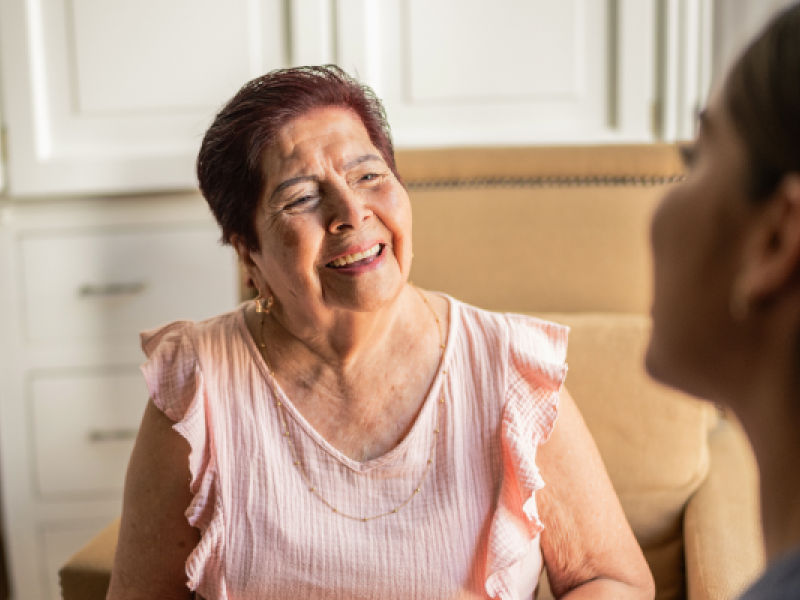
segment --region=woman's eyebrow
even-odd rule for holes
[[[356,158],[350,161],[343,166],[344,170],[348,170],[364,162],[371,161],[373,160],[383,162],[383,160],[380,156],[373,154],[367,154]]]
[[[279,193],[287,188],[297,184],[309,181],[319,182],[319,177],[315,175],[310,175],[308,176],[300,176],[288,179],[280,183],[273,191],[270,197],[270,201]]]
[[[319,176],[315,175],[310,175],[306,176],[299,176],[288,179],[280,183],[273,191],[270,197],[270,201],[278,194],[289,187],[301,183],[309,181],[319,182]],[[350,169],[362,163],[369,161],[375,161],[384,162],[380,156],[373,154],[368,154],[355,158],[344,165],[344,170]]]

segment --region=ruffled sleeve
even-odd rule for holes
[[[486,590],[491,597],[503,600],[518,600],[517,583],[521,564],[530,552],[539,552],[538,535],[545,528],[539,519],[534,493],[545,486],[535,462],[537,447],[548,439],[556,421],[560,391],[567,373],[566,358],[568,327],[520,315],[505,315],[508,331],[508,362],[505,403],[502,420],[502,449],[504,476],[497,508],[490,531],[487,570]]]
[[[189,467],[191,476],[190,487],[193,498],[185,513],[189,523],[201,531],[201,541],[186,560],[187,587],[209,597],[226,598],[223,578],[213,574],[222,569],[223,516],[217,487],[216,466],[213,449],[213,439],[209,436],[204,378],[192,339],[193,321],[178,321],[140,334],[142,348],[148,360],[141,367],[151,397],[155,405],[174,422],[173,429],[186,439],[190,446]],[[215,581],[213,593],[205,587]]]

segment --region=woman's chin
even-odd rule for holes
[[[393,278],[375,277],[366,277],[349,281],[345,284],[333,285],[329,287],[325,295],[327,304],[336,308],[349,310],[357,312],[373,312],[381,310],[389,306],[397,300],[405,284],[400,277]]]
[[[677,358],[678,353],[667,352],[656,343],[651,335],[644,359],[645,370],[652,379],[664,385],[699,399],[711,400],[716,401],[712,383],[705,375],[702,367]],[[679,355],[684,357],[689,353],[683,353]]]
[[[669,376],[669,369],[665,369],[659,353],[655,347],[653,337],[651,335],[645,355],[645,368],[648,375],[655,380],[666,385],[673,386]]]
[[[663,344],[659,344],[657,337],[653,330],[650,337],[646,351],[644,363],[646,371],[651,378],[658,382],[670,387],[678,389],[682,391],[686,391],[685,378],[681,374],[681,370],[675,363],[676,361],[669,358],[672,353],[664,349]]]

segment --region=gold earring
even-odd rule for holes
[[[274,302],[274,296],[270,295],[265,302],[262,296],[260,294],[255,300],[256,312],[259,313],[269,314],[271,310],[272,306]]]

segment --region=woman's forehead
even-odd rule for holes
[[[352,111],[336,107],[325,107],[312,111],[292,120],[280,129],[273,144],[268,149],[266,156],[268,162],[267,167],[277,167],[279,164],[269,164],[271,158],[285,167],[297,163],[324,158],[348,161],[355,157],[340,155],[352,152],[361,153],[368,149],[375,150],[368,133],[359,117]]]

